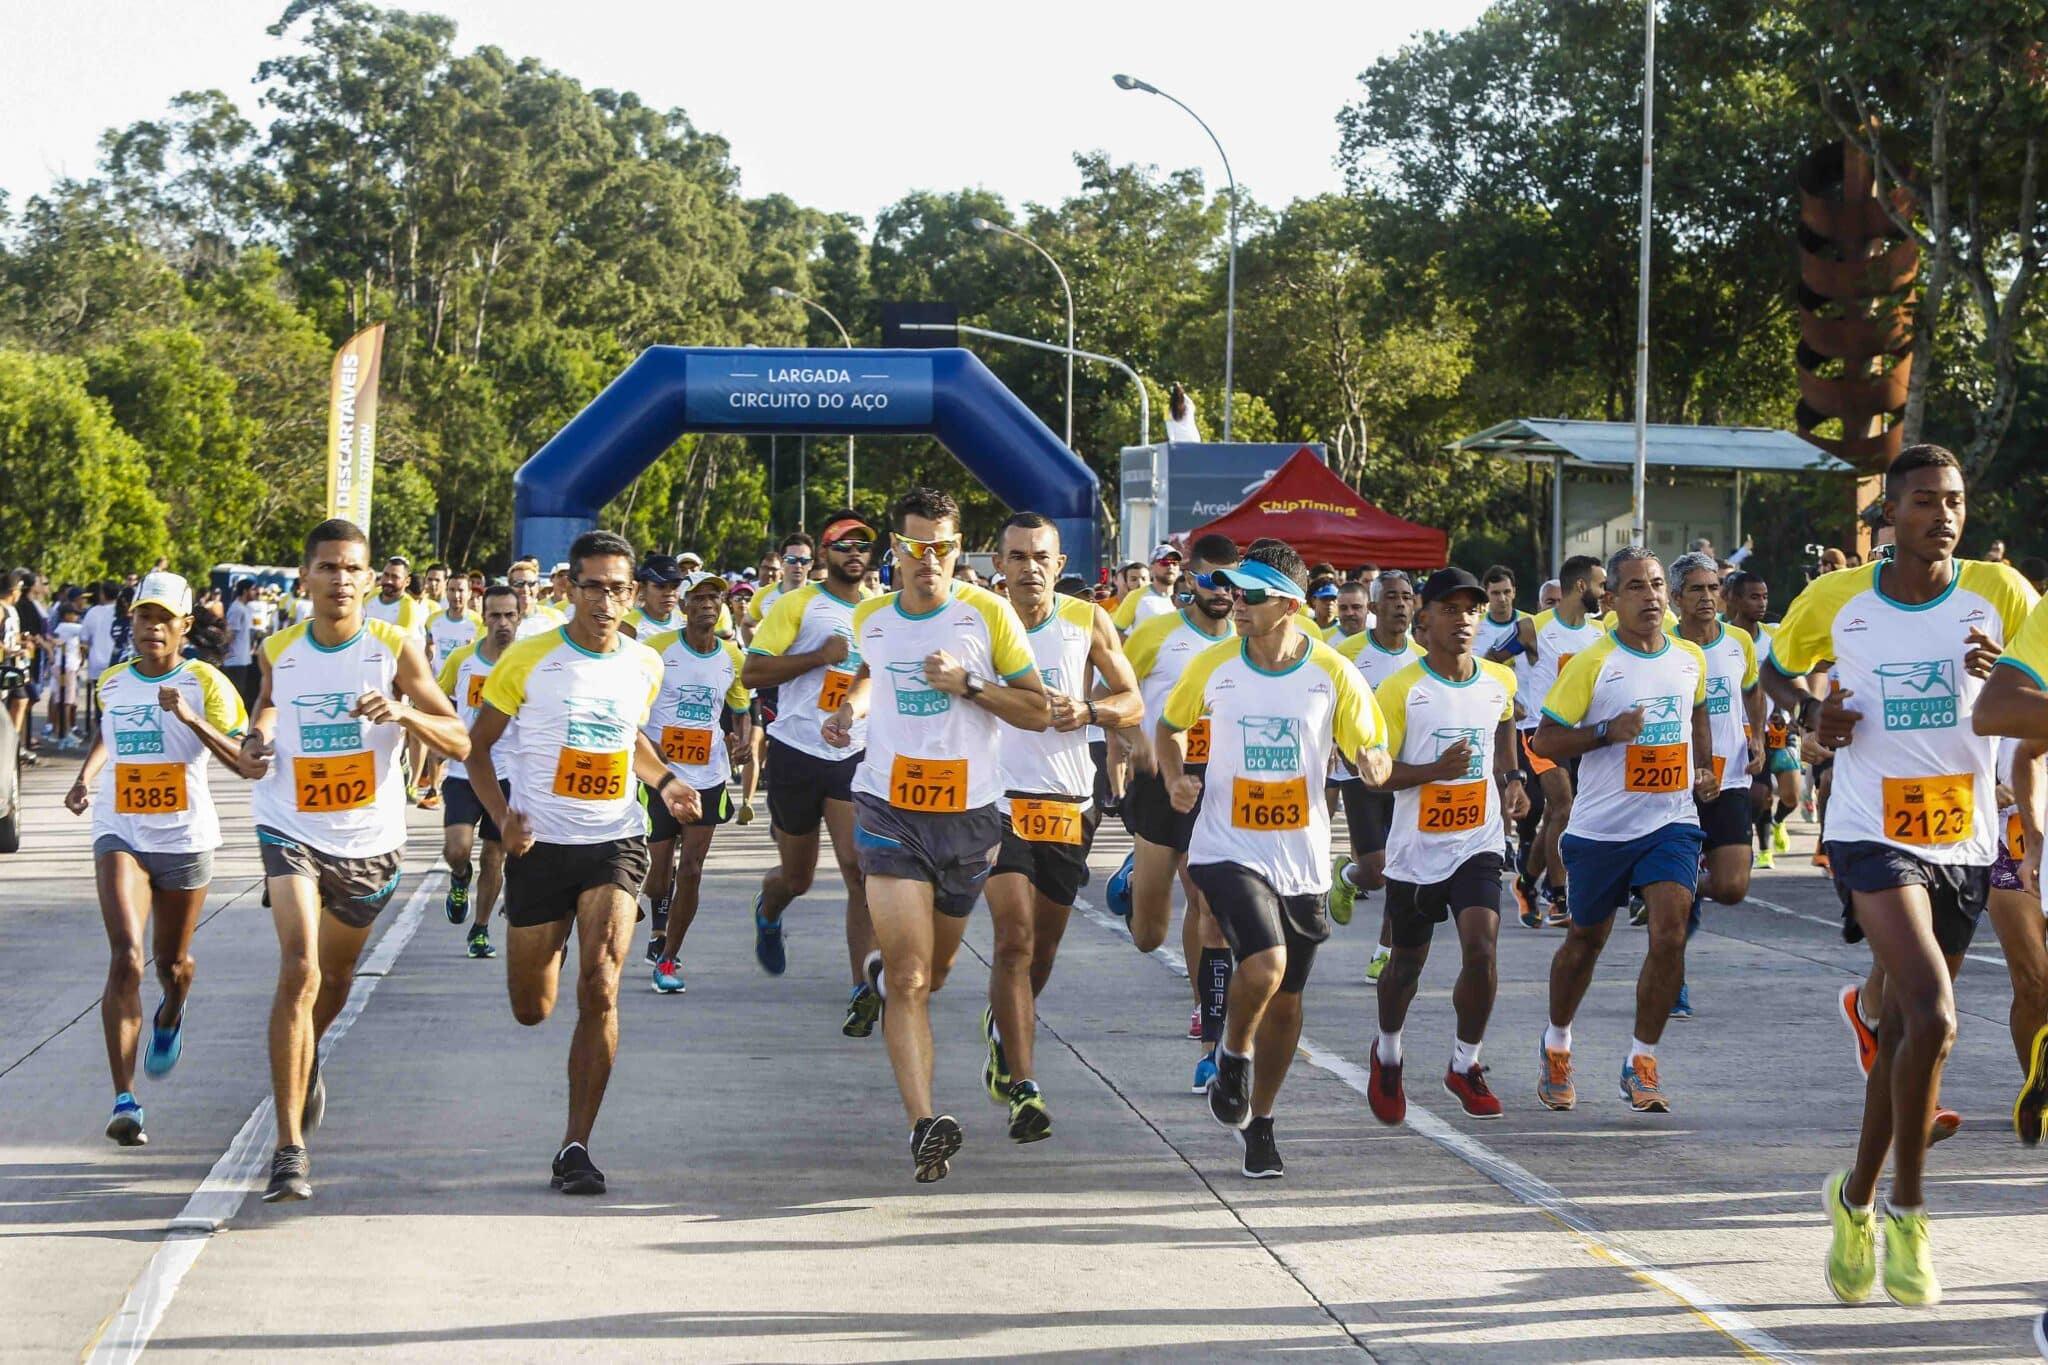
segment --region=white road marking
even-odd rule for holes
[[[184,1279],[214,1234],[234,1217],[265,1169],[275,1143],[274,1100],[267,1096],[256,1106],[221,1157],[168,1226],[165,1239],[118,1308],[88,1347],[83,1358],[96,1364],[139,1360]],[[435,889],[445,884],[445,874],[437,870],[427,873],[360,969],[344,1007],[321,1041],[321,1061],[329,1058],[418,929]]]
[[[1731,1307],[1720,1302],[1700,1286],[1629,1251],[1597,1226],[1589,1214],[1555,1187],[1409,1099],[1406,1125],[1525,1203],[1554,1217],[1607,1259],[1664,1290],[1701,1319],[1758,1359],[1797,1363],[1805,1358]],[[1303,1058],[1364,1096],[1368,1094],[1369,1072],[1303,1035],[1298,1046]],[[1074,908],[1103,929],[1128,939],[1127,923],[1080,898]],[[1162,946],[1148,954],[1181,976],[1188,975],[1184,958]]]
[[[1841,924],[1840,917],[1831,919],[1802,912],[1753,895],[1747,895],[1742,903],[1754,905],[1775,913],[1839,931]],[[2005,969],[2007,965],[2004,958],[1978,953],[1965,952],[1965,959]],[[1738,907],[1725,907],[1732,910]]]

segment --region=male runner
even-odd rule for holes
[[[1395,796],[1385,864],[1393,952],[1378,982],[1379,1033],[1370,1060],[1368,1099],[1375,1116],[1391,1126],[1406,1117],[1402,1031],[1437,924],[1453,919],[1461,950],[1461,968],[1451,994],[1456,1020],[1451,1059],[1442,1084],[1471,1118],[1499,1118],[1502,1111],[1477,1060],[1496,994],[1496,960],[1507,819],[1517,818],[1528,799],[1513,725],[1514,673],[1506,664],[1475,657],[1491,592],[1466,571],[1452,566],[1433,573],[1422,588],[1422,628],[1427,653],[1398,670],[1376,690],[1393,767],[1381,789]]]
[[[1540,724],[1543,701],[1569,661],[1602,638],[1604,633],[1595,616],[1605,589],[1606,572],[1597,559],[1584,555],[1569,557],[1560,569],[1561,596],[1557,604],[1517,627],[1522,650],[1516,657],[1521,735],[1526,765],[1538,783],[1542,816],[1533,841],[1523,838],[1524,861],[1514,884],[1522,924],[1536,929],[1544,922],[1537,906],[1538,877],[1543,878],[1543,897],[1548,904],[1548,924],[1561,927],[1569,921],[1564,865],[1557,846],[1573,810],[1577,762],[1554,763],[1535,751],[1531,742]]]
[[[538,562],[530,559],[513,562],[508,572],[507,583],[516,593],[520,616],[514,640],[522,640],[534,635],[546,633],[566,624],[568,617],[550,603],[542,600]]]
[[[782,597],[805,586],[815,565],[818,553],[815,540],[804,531],[787,532],[775,554],[764,557],[760,581],[743,614],[748,622],[746,644],[749,649],[769,611]],[[741,776],[741,802],[735,823],[749,825],[754,819],[754,796],[760,784],[764,759],[766,726],[775,713],[778,699],[776,689],[766,688],[755,692],[751,715],[755,723],[750,732],[750,746],[743,758]]]
[[[1771,702],[1766,692],[1762,747],[1765,757],[1764,771],[1753,779],[1751,790],[1752,817],[1756,832],[1755,868],[1771,871],[1777,853],[1789,851],[1790,844],[1785,822],[1799,804],[1800,765],[1789,713]],[[1769,609],[1769,585],[1761,575],[1739,570],[1723,580],[1723,619],[1751,635],[1760,654],[1767,654],[1770,638],[1776,627],[1764,621]]]
[[[1013,515],[998,534],[997,561],[1047,694],[1052,721],[1043,732],[1003,725],[998,736],[1004,789],[1001,846],[985,887],[995,939],[988,1008],[983,1019],[989,1054],[983,1077],[992,1099],[1008,1105],[1012,1141],[1033,1143],[1050,1135],[1051,1123],[1034,1074],[1035,1000],[1046,984],[1078,890],[1089,881],[1087,861],[1099,817],[1093,798],[1093,776],[1086,736],[1089,725],[1132,726],[1142,719],[1138,686],[1109,615],[1088,599],[1054,595],[1065,562],[1056,525],[1037,512]],[[1088,697],[1092,678],[1102,678],[1097,699]]]
[[[1331,932],[1323,909],[1329,878],[1329,811],[1313,788],[1327,770],[1333,748],[1348,754],[1371,786],[1383,783],[1391,772],[1380,712],[1356,671],[1296,619],[1307,577],[1299,554],[1283,543],[1261,542],[1236,566],[1217,569],[1210,578],[1230,593],[1238,640],[1215,643],[1188,664],[1159,718],[1153,747],[1175,811],[1194,816],[1188,871],[1213,909],[1236,963],[1216,1069],[1207,1091],[1211,1117],[1240,1135],[1247,1178],[1275,1178],[1285,1173],[1273,1131],[1273,1110],[1302,1033],[1302,995],[1317,948]],[[1184,768],[1186,732],[1205,718],[1210,726],[1208,766],[1200,777]]]
[[[467,940],[468,956],[484,960],[496,956],[487,927],[504,879],[505,853],[501,832],[474,791],[465,762],[446,761],[444,779],[443,854],[451,873],[445,911],[448,922],[458,926],[471,919]],[[474,642],[457,647],[444,660],[437,680],[443,692],[450,697],[465,727],[474,728],[490,673],[514,641],[519,620],[518,596],[514,589],[501,585],[487,588],[482,598],[484,633]],[[472,859],[480,831],[482,844],[480,880]],[[475,895],[471,893],[472,880],[477,878]]]
[[[210,887],[212,852],[223,842],[208,779],[208,754],[238,768],[238,740],[247,722],[241,699],[227,677],[207,663],[181,657],[192,622],[192,590],[180,575],[154,571],[142,580],[132,610],[134,658],[109,670],[97,684],[102,720],[65,804],[75,816],[93,808],[93,853],[99,902],[110,948],[109,972],[100,1010],[115,1098],[105,1135],[124,1147],[147,1144],[143,1109],[132,1090],[142,1028],[141,989],[147,928],[161,992],[142,1066],[152,1078],[168,1074],[181,1056],[184,1010],[195,968],[189,949]]]
[[[1827,1180],[1824,1203],[1834,1230],[1826,1269],[1829,1287],[1844,1302],[1866,1299],[1875,1283],[1876,1181],[1889,1153],[1894,1171],[1884,1221],[1886,1294],[1899,1304],[1922,1305],[1940,1301],[1924,1210],[1923,1173],[1942,1069],[1956,1029],[1952,982],[1984,908],[1995,850],[1995,741],[1972,733],[1967,719],[2002,644],[2016,637],[2035,595],[2015,570],[1954,557],[1966,520],[1965,483],[1957,459],[1942,447],[1924,444],[1903,449],[1886,471],[1882,509],[1895,534],[1891,559],[1817,579],[1795,599],[1774,637],[1765,685],[1836,753],[1826,832],[1827,850],[1850,942],[1866,937],[1886,978],[1855,1163]],[[1814,703],[1804,675],[1832,660],[1837,681],[1824,703]]]
[[[1497,663],[1509,664],[1520,651],[1520,621],[1533,619],[1529,614],[1516,609],[1516,583],[1512,571],[1504,565],[1496,564],[1485,571],[1480,581],[1487,598],[1487,610],[1480,624],[1479,634],[1474,647],[1478,656]]]
[[[1341,787],[1346,812],[1349,857],[1333,857],[1329,917],[1339,924],[1350,924],[1357,895],[1384,887],[1385,849],[1395,801],[1392,791],[1368,789],[1356,773],[1343,766],[1341,757],[1332,777]],[[1377,688],[1424,652],[1410,634],[1417,602],[1412,581],[1399,570],[1387,570],[1374,581],[1373,624],[1366,633],[1346,641],[1337,650],[1357,668],[1370,691]],[[1390,919],[1383,909],[1377,946],[1367,969],[1368,981],[1378,982],[1388,960],[1391,946]]]
[[[882,1004],[865,979],[864,963],[875,944],[855,841],[852,787],[866,725],[856,722],[849,753],[824,741],[820,727],[844,702],[861,662],[853,643],[854,607],[868,597],[863,581],[876,555],[875,532],[850,508],[828,516],[819,538],[827,576],[786,593],[764,619],[748,650],[740,681],[750,689],[776,688],[777,704],[765,750],[769,812],[780,864],[765,875],[754,905],[756,961],[771,975],[781,975],[787,966],[781,919],[788,906],[811,887],[817,866],[820,824],[830,832],[835,859],[846,889],[845,936],[853,985],[841,1031],[848,1037],[870,1037]]]
[[[442,607],[447,604],[447,590],[451,573],[450,566],[442,562],[436,562],[429,565],[424,576],[423,599],[430,608]]]
[[[768,613],[783,596],[796,591],[805,585],[816,557],[816,543],[808,533],[797,531],[785,535],[774,559],[776,576],[772,579],[764,576],[747,608],[747,614],[757,625],[765,620]],[[764,561],[764,573],[768,564]]]
[[[447,565],[437,563],[428,569],[425,604],[430,609],[445,602],[445,609],[431,612],[425,623],[424,632],[430,665],[439,673],[458,649],[474,643],[481,636],[483,625],[480,614],[471,607],[469,580],[462,576],[450,577]],[[440,804],[444,766],[438,755],[429,755],[425,761],[422,785],[427,791],[420,801],[422,808],[432,809]]]
[[[645,819],[634,778],[650,787],[679,825],[699,816],[699,795],[670,772],[642,731],[661,681],[661,663],[652,650],[618,631],[634,595],[635,552],[627,541],[609,532],[591,530],[572,542],[569,561],[576,611],[565,627],[512,644],[491,670],[473,731],[469,763],[473,790],[502,834],[506,864],[507,980],[513,1015],[521,1025],[538,1026],[552,1013],[571,928],[578,942],[577,1019],[569,1051],[567,1119],[561,1145],[552,1162],[551,1185],[568,1195],[602,1194],[607,1186],[587,1147],[617,1053],[617,988],[638,912],[638,896],[648,870]]]
[[[685,578],[685,571],[676,559],[665,554],[648,554],[634,574],[638,586],[639,602],[626,615],[620,626],[620,631],[645,643],[660,634],[679,631],[685,627],[683,617],[678,608],[678,600]]]
[[[387,560],[378,581],[378,594],[363,605],[362,614],[368,619],[394,624],[407,634],[422,639],[427,615],[420,602],[407,591],[411,577],[409,561],[403,555],[394,555]]]
[[[1016,611],[995,595],[953,576],[961,550],[958,507],[948,493],[920,487],[900,496],[893,511],[898,590],[864,602],[854,610],[853,629],[862,664],[851,691],[821,729],[827,742],[842,750],[854,744],[856,718],[867,713],[866,744],[854,782],[859,854],[879,953],[867,968],[871,985],[890,1002],[882,1017],[889,1056],[908,1119],[915,1178],[922,1184],[944,1178],[963,1138],[957,1120],[934,1109],[928,998],[951,961],[1002,838],[1003,769],[996,757],[1002,722],[1030,731],[1044,730],[1052,710]]]
[[[649,802],[649,853],[652,863],[645,890],[653,907],[654,932],[647,949],[657,993],[682,993],[685,988],[676,960],[697,910],[703,866],[716,827],[730,820],[733,811],[726,787],[733,751],[745,751],[750,739],[749,694],[740,680],[744,659],[737,642],[716,636],[716,624],[725,599],[725,582],[718,574],[698,573],[683,582],[684,629],[660,633],[645,641],[662,663],[660,694],[643,729],[677,779],[698,793],[701,815],[689,826],[680,826],[660,803]],[[732,731],[721,732],[722,715],[731,717]]]
[[[405,796],[394,761],[402,741],[415,737],[448,757],[465,758],[470,744],[457,714],[435,683],[419,636],[366,613],[371,581],[367,537],[351,521],[331,518],[312,529],[305,542],[300,584],[313,606],[312,617],[268,638],[258,656],[262,677],[256,710],[238,754],[241,774],[256,780],[251,803],[280,950],[279,979],[268,1030],[278,1140],[264,1201],[302,1200],[312,1194],[306,1138],[324,1115],[325,1087],[318,1068],[317,1043],[344,1006],[369,929],[398,886],[405,838]]]
[[[1325,636],[1325,642],[1334,647],[1339,647],[1349,640],[1364,634],[1369,628],[1371,588],[1367,583],[1352,580],[1339,584],[1336,602],[1336,624]]]
[[[1309,606],[1319,638],[1326,638],[1337,630],[1336,607],[1338,587],[1333,571],[1327,578],[1313,578],[1309,590]]]
[[[1668,1113],[1655,1052],[1683,980],[1686,925],[1698,879],[1702,838],[1695,800],[1711,799],[1721,787],[1711,765],[1712,745],[1706,701],[1707,662],[1697,645],[1664,633],[1668,597],[1663,565],[1640,546],[1627,546],[1609,559],[1606,576],[1616,599],[1617,626],[1566,664],[1542,705],[1542,722],[1529,747],[1554,765],[1580,758],[1580,789],[1559,848],[1571,888],[1569,929],[1550,967],[1549,1022],[1540,1044],[1538,1098],[1551,1109],[1574,1108],[1571,1025],[1619,909],[1635,891],[1647,904],[1650,944],[1637,983],[1634,1038],[1619,1081],[1622,1096],[1637,1112]]]
[[[1146,591],[1129,591],[1113,615],[1113,622],[1127,636],[1139,625],[1156,616],[1171,616],[1178,608],[1177,585],[1182,575],[1184,560],[1182,552],[1169,543],[1162,543],[1154,547],[1150,557],[1149,582]]]

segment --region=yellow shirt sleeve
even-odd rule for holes
[[[1500,720],[1504,722],[1512,721],[1514,716],[1514,701],[1518,688],[1516,674],[1511,666],[1484,659],[1477,659],[1480,668],[1502,683],[1507,693]]]
[[[561,642],[558,636],[548,633],[517,641],[506,649],[492,669],[485,684],[482,701],[507,717],[516,716],[524,703],[526,680],[534,669]]]
[[[2044,599],[2031,610],[2016,633],[2009,636],[1999,664],[2016,668],[2026,675],[2038,686],[2048,691],[2048,599]]]
[[[1960,586],[1986,598],[1999,613],[2003,624],[2003,638],[2008,641],[2014,639],[2040,599],[2026,579],[2008,564],[1963,560],[1960,564]]]
[[[1388,731],[1381,708],[1360,674],[1354,668],[1344,665],[1326,645],[1311,644],[1311,659],[1331,680],[1333,689],[1332,739],[1340,752],[1347,760],[1364,751],[1386,746]]]
[[[1769,660],[1786,677],[1801,677],[1834,658],[1832,631],[1838,613],[1848,601],[1872,583],[1874,570],[1866,566],[1855,569],[1839,570],[1812,581],[1796,597],[1772,636]]]
[[[208,723],[223,734],[232,737],[240,734],[246,729],[247,715],[241,698],[222,673],[203,661],[195,661],[192,666],[202,688],[204,716]]]
[[[1133,628],[1135,613],[1139,600],[1150,588],[1143,588],[1138,591],[1127,594],[1119,603],[1112,617],[1112,621],[1119,631],[1128,632]]]
[[[1582,723],[1591,706],[1594,688],[1604,662],[1616,646],[1615,636],[1608,634],[1587,648],[1575,654],[1561,672],[1543,702],[1542,712],[1561,724],[1575,728]]]
[[[753,694],[741,683],[740,676],[743,665],[743,654],[736,642],[727,640],[721,642],[733,670],[732,682],[726,695],[726,705],[736,712],[746,712]]]
[[[1036,662],[1020,619],[1013,608],[1004,600],[985,590],[975,589],[970,600],[981,616],[989,633],[992,665],[1005,681],[1035,670]]]
[[[1375,699],[1382,714],[1386,746],[1397,758],[1405,741],[1407,691],[1420,673],[1419,665],[1410,664],[1397,671],[1382,683],[1375,692]]]
[[[1124,647],[1126,657],[1132,667],[1135,677],[1142,681],[1157,664],[1159,651],[1165,638],[1181,623],[1179,613],[1152,617],[1130,632]],[[1117,618],[1111,617],[1114,625]]]
[[[441,691],[453,699],[457,693],[459,671],[464,661],[476,651],[473,643],[463,646],[452,652],[441,668],[436,681]]]
[[[768,656],[778,656],[788,651],[794,642],[802,619],[804,605],[816,590],[808,585],[778,598],[752,637],[748,652]]]
[[[1190,661],[1168,697],[1160,722],[1175,730],[1184,731],[1193,727],[1207,710],[1206,690],[1209,678],[1221,664],[1235,654],[1239,644],[1233,640],[1207,648]]]

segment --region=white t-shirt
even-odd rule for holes
[[[1148,620],[1141,628],[1131,630],[1124,649],[1138,682],[1143,706],[1142,723],[1149,733],[1163,716],[1168,700],[1190,663],[1220,640],[1236,638],[1234,628],[1227,618],[1221,622],[1222,636],[1209,635],[1191,625],[1187,611]],[[1187,730],[1186,763],[1197,768],[1206,763],[1211,729],[1205,718],[1200,718]]]
[[[191,707],[224,736],[235,737],[245,729],[246,717],[240,697],[219,671],[202,661],[188,660],[159,677],[145,677],[133,661],[111,669],[97,683],[109,760],[102,770],[92,808],[94,839],[111,834],[138,852],[169,853],[209,852],[222,844],[220,825],[208,785],[209,752],[193,729],[162,710],[158,692],[166,684],[178,687]]]
[[[87,608],[81,622],[87,647],[87,671],[96,678],[112,664],[115,647],[113,632],[115,607],[108,603],[100,603]]]
[[[711,651],[699,654],[680,630],[669,630],[643,640],[659,658],[663,669],[660,690],[643,731],[679,780],[700,791],[724,785],[731,773],[730,755],[721,728],[721,707],[745,714],[752,694],[739,680],[744,658],[736,642],[714,635]]]
[[[1707,662],[1706,699],[1716,767],[1720,770],[1721,791],[1747,790],[1752,780],[1746,770],[1751,749],[1746,729],[1747,710],[1745,698],[1758,683],[1758,669],[1752,637],[1740,628],[1723,624],[1716,641],[1701,647]]]
[[[820,731],[825,718],[839,709],[858,673],[863,658],[852,627],[856,603],[846,601],[815,583],[808,583],[778,599],[755,632],[746,652],[769,657],[816,652],[834,634],[848,641],[848,656],[836,665],[817,667],[777,685],[776,713],[766,732],[773,740],[812,756],[834,762],[858,755],[865,746],[868,723],[864,717],[855,721],[851,745],[841,751],[825,744]]]
[[[1426,660],[1419,657],[1395,672],[1375,690],[1385,722],[1387,748],[1397,762],[1416,766],[1433,762],[1462,739],[1473,751],[1463,778],[1397,790],[1387,839],[1385,873],[1391,879],[1422,886],[1444,882],[1473,855],[1501,852],[1505,842],[1501,805],[1491,772],[1497,727],[1513,718],[1514,674],[1506,665],[1475,657],[1472,677],[1453,683],[1432,670]]]
[[[1518,728],[1533,731],[1540,723],[1540,708],[1563,668],[1577,653],[1583,652],[1606,633],[1597,618],[1589,613],[1576,628],[1559,618],[1553,608],[1536,615],[1532,626],[1537,648],[1534,661],[1525,651],[1514,658],[1522,714]]]
[[[223,661],[226,666],[234,667],[246,666],[252,662],[252,611],[249,603],[238,599],[228,606],[225,616],[225,627],[228,638]]]
[[[1639,653],[1609,633],[1575,655],[1543,702],[1542,712],[1569,728],[1595,725],[1641,707],[1645,725],[1634,741],[1591,749],[1579,759],[1578,788],[1565,834],[1589,840],[1623,842],[1649,835],[1670,824],[1699,824],[1692,786],[1695,769],[1710,766],[1709,757],[1692,753],[1692,709],[1705,703],[1707,665],[1701,650],[1686,640],[1663,636],[1656,654]]]
[[[1049,728],[1035,733],[1004,724],[999,731],[1004,788],[1013,794],[1064,797],[1078,801],[1083,812],[1092,806],[1093,772],[1086,731],[1060,732]],[[1057,595],[1052,615],[1037,626],[1025,630],[1045,691],[1087,700],[1095,674],[1090,665],[1097,608],[1091,601]]]

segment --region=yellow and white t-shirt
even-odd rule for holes
[[[785,588],[779,577],[773,584],[762,590],[757,591],[747,604],[745,614],[757,625],[765,620],[769,611],[785,596],[794,590]]]
[[[1667,633],[1676,632],[1680,620],[1675,613],[1667,607],[1664,614],[1662,629]],[[1599,623],[1604,631],[1611,632],[1617,627],[1618,611],[1610,610],[1601,617]]]
[[[1011,680],[1037,667],[1022,624],[1007,601],[986,590],[955,580],[945,601],[929,612],[914,615],[902,609],[900,592],[864,601],[853,613],[854,638],[871,680],[865,754],[853,780],[853,789],[904,810],[933,814],[959,813],[989,805],[1003,795],[1004,779],[998,752],[1003,724],[982,706],[932,687],[925,677],[924,660],[942,648],[981,678]]]
[[[407,634],[416,638],[420,637],[432,609],[431,605],[402,591],[396,600],[387,602],[379,595],[371,597],[364,605],[363,614],[369,619],[394,624]]]
[[[855,720],[851,745],[842,750],[826,744],[821,735],[822,722],[841,707],[861,666],[862,656],[852,627],[856,603],[842,599],[815,583],[808,583],[785,595],[770,611],[755,634],[746,652],[771,657],[815,652],[835,633],[848,642],[848,655],[837,664],[813,669],[777,685],[775,717],[766,730],[771,739],[807,754],[833,762],[858,755],[865,746],[867,719]]]
[[[426,624],[425,637],[430,647],[430,660],[438,666],[451,657],[457,650],[474,643],[484,633],[480,613],[472,610],[452,619],[445,609],[434,612]]]
[[[1758,685],[1759,673],[1753,638],[1746,631],[1723,622],[1716,640],[1701,648],[1707,664],[1706,699],[1713,746],[1713,763],[1723,792],[1748,789],[1751,781],[1747,768],[1751,749],[1746,727],[1747,711],[1745,696]]]
[[[1646,836],[1671,823],[1698,825],[1692,782],[1696,768],[1710,765],[1707,757],[1692,753],[1692,709],[1705,701],[1707,665],[1701,649],[1687,641],[1665,635],[1656,654],[1639,653],[1610,633],[1573,657],[1543,702],[1542,713],[1571,728],[1598,724],[1640,707],[1645,717],[1641,733],[1629,744],[1614,743],[1588,751],[1579,759],[1578,790],[1565,833],[1589,840],[1620,842]]]
[[[2026,580],[2008,565],[1957,559],[1949,589],[1931,602],[1911,607],[1888,598],[1879,586],[1883,562],[1828,574],[1810,583],[1797,597],[1773,636],[1770,661],[1785,676],[1798,676],[1832,660],[1836,687],[1853,693],[1846,706],[1861,714],[1852,742],[1836,753],[1826,830],[1829,840],[1883,842],[1933,864],[1989,865],[1995,857],[1995,738],[1974,735],[1969,717],[1983,684],[1964,669],[1968,631],[1978,628],[2000,646],[2031,647],[2023,626],[2038,599]],[[2002,663],[2026,662],[2008,647]]]
[[[473,729],[483,698],[484,689],[495,663],[482,657],[477,642],[458,647],[443,661],[437,676],[437,684],[455,706],[465,729]],[[446,777],[468,780],[466,765],[462,760],[446,759],[443,770]]]
[[[1356,669],[1320,640],[1309,637],[1307,652],[1290,667],[1274,674],[1250,662],[1243,640],[1216,642],[1190,662],[1168,699],[1160,722],[1182,732],[1207,718],[1211,734],[1203,797],[1189,842],[1188,859],[1192,865],[1230,863],[1258,873],[1281,896],[1326,893],[1329,888],[1330,835],[1328,803],[1319,788],[1334,751],[1352,756],[1385,743],[1384,723],[1378,707]]]
[[[513,643],[493,667],[483,690],[482,701],[514,721],[492,753],[501,776],[510,782],[509,806],[525,815],[537,842],[584,846],[643,835],[646,827],[632,761],[638,731],[646,722],[662,677],[659,658],[646,645],[621,635],[612,653],[596,655],[580,647],[564,629]]]
[[[1064,797],[1077,801],[1082,812],[1091,808],[1094,776],[1086,729],[1063,734],[1050,728],[1032,733],[1003,724],[998,731],[1004,788],[1011,793]],[[1095,678],[1090,663],[1096,607],[1092,602],[1062,595],[1054,597],[1054,610],[1047,620],[1025,632],[1047,694],[1060,693],[1087,701]]]
[[[568,616],[556,607],[546,603],[537,603],[532,611],[518,622],[515,631],[515,642],[552,631],[566,625]]]
[[[1532,660],[1527,652],[1516,655],[1514,663],[1523,714],[1517,728],[1532,731],[1540,724],[1540,706],[1563,669],[1577,653],[1582,652],[1603,637],[1605,630],[1593,616],[1587,615],[1578,626],[1570,625],[1558,617],[1554,609],[1547,609],[1533,617],[1532,628],[1536,643],[1536,657]]]
[[[1501,853],[1505,840],[1502,812],[1491,769],[1497,726],[1512,719],[1515,678],[1508,666],[1476,657],[1473,675],[1461,683],[1445,679],[1418,657],[1378,686],[1374,693],[1384,719],[1387,749],[1396,761],[1412,765],[1430,764],[1461,740],[1471,745],[1471,757],[1463,777],[1397,791],[1386,847],[1386,876],[1415,885],[1431,885],[1447,880],[1468,858],[1485,853]]]
[[[1521,621],[1531,619],[1531,614],[1516,610],[1506,622],[1498,621],[1489,610],[1482,614],[1473,645],[1473,653],[1482,658],[1486,655],[1506,645],[1517,633]]]
[[[219,670],[200,660],[182,661],[163,676],[148,677],[133,659],[108,669],[97,684],[108,763],[102,770],[93,805],[93,837],[116,836],[137,852],[188,853],[211,851],[223,842],[208,782],[209,752],[191,728],[162,709],[158,697],[163,685],[176,686],[193,710],[225,736],[239,736],[247,721],[240,697]]]
[[[1164,714],[1166,702],[1192,660],[1221,640],[1236,638],[1234,628],[1227,618],[1221,621],[1222,635],[1210,635],[1196,628],[1185,610],[1153,618],[1129,633],[1124,649],[1139,684],[1143,710],[1141,725],[1149,732]],[[1211,729],[1204,719],[1187,728],[1185,764],[1198,768],[1207,763]]]
[[[1353,663],[1369,687],[1375,689],[1425,652],[1410,633],[1399,648],[1389,649],[1381,646],[1369,631],[1348,638],[1340,645],[1335,647],[1340,655]]]
[[[645,643],[651,643],[653,637],[664,633],[681,631],[685,624],[683,612],[679,603],[666,620],[660,620],[652,617],[643,606],[635,606],[627,614],[623,622],[623,628],[629,629],[634,637]],[[722,613],[721,622],[726,619]]]
[[[735,641],[715,637],[712,650],[698,654],[679,629],[658,634],[643,642],[659,657],[663,669],[660,692],[643,730],[677,778],[699,791],[723,785],[731,773],[730,758],[721,728],[721,706],[745,714],[752,694],[739,680],[744,657]]]
[[[1121,600],[1112,616],[1112,624],[1120,631],[1128,635],[1140,625],[1156,617],[1170,615],[1180,609],[1173,594],[1160,592],[1148,585],[1139,591],[1126,596]]]
[[[413,637],[391,621],[369,618],[349,641],[331,648],[317,643],[310,622],[295,625],[267,639],[261,648],[270,665],[270,695],[277,712],[273,766],[252,788],[253,821],[328,855],[349,858],[377,858],[401,848],[405,841],[406,793],[393,762],[406,734],[398,724],[375,724],[351,714],[361,693],[374,691],[392,695],[403,648]]]

